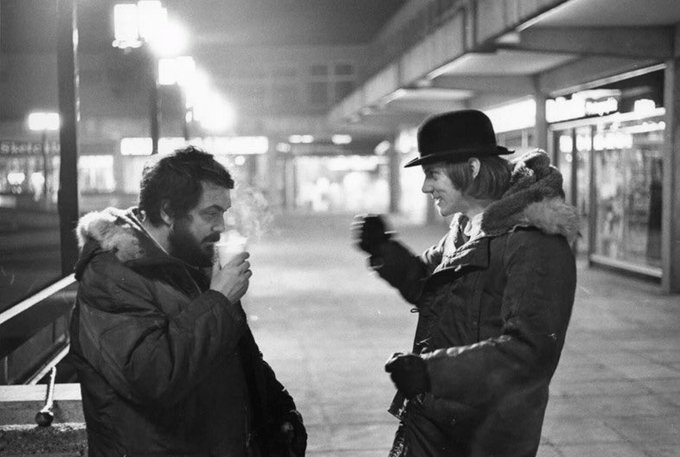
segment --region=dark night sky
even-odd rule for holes
[[[390,17],[404,4],[407,0],[164,0],[163,4],[168,10],[171,17],[181,20],[189,30],[196,45],[207,44],[243,45],[254,44],[287,44],[291,45],[314,44],[324,45],[347,44],[360,44],[369,42]],[[0,45],[4,51],[19,52],[41,51],[54,49],[56,22],[56,0],[0,0]],[[106,0],[83,0],[78,3],[80,42],[81,49],[86,50],[110,47],[112,39],[112,15],[113,5],[120,2]]]

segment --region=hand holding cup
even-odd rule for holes
[[[214,264],[213,269],[210,289],[215,290],[223,294],[230,302],[234,303],[240,300],[247,291],[249,284],[249,279],[252,275],[250,268],[250,264],[247,260],[249,257],[249,253],[245,251],[246,243],[247,238],[239,236],[230,236],[224,241],[215,244],[216,253],[218,258]]]

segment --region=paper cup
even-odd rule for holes
[[[220,265],[221,268],[238,254],[243,252],[246,250],[247,238],[239,236],[231,236],[226,240],[215,243],[215,249],[216,249]]]

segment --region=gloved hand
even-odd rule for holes
[[[370,254],[375,255],[379,246],[389,240],[394,233],[388,230],[382,216],[373,214],[367,214],[365,215],[359,215],[355,216],[354,221],[351,226],[354,240],[355,240],[357,247]]]
[[[425,362],[419,355],[411,354],[396,353],[386,362],[385,371],[389,373],[391,378],[398,390],[404,394],[406,398],[410,399],[421,393],[429,392],[430,388],[430,382]]]
[[[299,412],[295,410],[290,410],[284,417],[279,429],[279,434],[277,440],[285,450],[285,457],[304,457],[307,444],[307,433],[303,423],[302,417]]]

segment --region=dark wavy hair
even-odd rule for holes
[[[228,189],[234,189],[234,182],[228,171],[214,159],[213,155],[193,146],[189,146],[185,148],[176,150],[171,154],[155,162],[145,166],[140,184],[140,191],[138,205],[140,210],[144,211],[149,220],[156,227],[163,221],[160,214],[163,203],[167,202],[165,209],[171,217],[183,217],[198,204],[202,194],[202,182],[209,182]]]
[[[445,165],[447,173],[454,186],[465,195],[476,199],[485,200],[498,200],[503,195],[510,185],[511,169],[511,164],[504,158],[497,156],[479,157],[480,167],[478,174],[474,179],[468,161],[457,163],[448,163]]]

